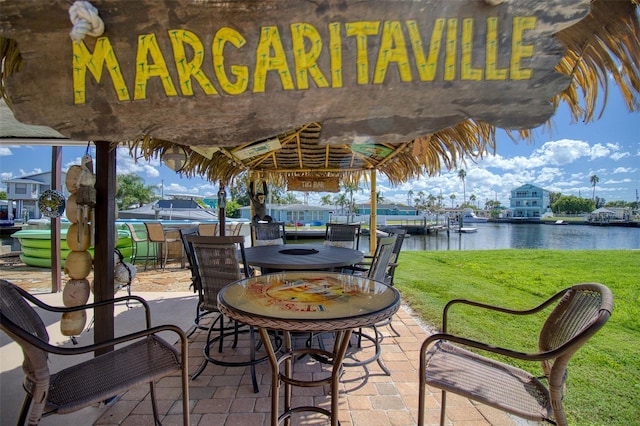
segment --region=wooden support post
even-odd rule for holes
[[[111,148],[109,142],[96,142],[96,189],[97,195],[96,200],[94,226],[95,233],[94,266],[94,297],[96,302],[113,299],[114,295],[114,262],[116,205],[115,201],[116,181],[116,150]],[[114,338],[114,306],[95,308],[94,313],[95,317],[94,342],[100,342]],[[107,352],[114,348],[108,348],[100,351],[96,351],[96,355]]]

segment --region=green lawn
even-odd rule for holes
[[[409,304],[426,322],[440,327],[442,309],[445,303],[454,298],[472,299],[515,308],[533,307],[561,289],[580,282],[599,282],[609,287],[614,295],[614,311],[610,320],[570,361],[565,406],[570,424],[589,425],[622,425],[639,424],[640,410],[640,254],[638,250],[579,251],[573,250],[492,250],[485,251],[402,251],[395,279],[396,286]],[[477,315],[478,310],[457,309],[451,313],[450,331],[495,344],[532,351],[536,349],[537,335],[543,317],[536,317],[524,324],[515,325],[504,316]],[[538,364],[519,364],[533,372],[540,371]]]

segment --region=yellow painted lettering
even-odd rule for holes
[[[214,37],[212,45],[212,51],[214,71],[217,79],[222,89],[228,94],[237,95],[245,92],[247,88],[249,79],[249,71],[247,66],[237,65],[231,65],[230,70],[231,74],[235,77],[235,83],[231,81],[225,71],[224,56],[224,49],[227,42],[236,48],[240,48],[246,44],[245,38],[236,30],[228,27],[223,27],[218,30]]]
[[[276,26],[266,26],[262,27],[259,41],[256,52],[256,64],[254,74],[254,93],[261,93],[265,91],[267,73],[273,70],[278,71],[282,85],[285,90],[293,90],[294,86],[291,74],[286,61],[285,52]]]
[[[410,20],[405,23],[407,27],[419,75],[421,81],[433,81],[435,78],[438,59],[446,21],[442,18],[438,18],[434,22],[429,48],[428,58],[425,60],[424,47],[416,21]]]
[[[487,19],[487,33],[486,44],[485,73],[485,80],[506,80],[507,76],[507,70],[503,68],[501,69],[498,68],[498,45],[497,18],[491,17]]]
[[[308,79],[309,74],[318,87],[323,88],[329,85],[327,80],[316,63],[324,46],[320,35],[316,28],[307,23],[291,23],[292,46],[296,69],[296,76],[298,89],[308,89],[309,86]],[[305,50],[305,40],[308,41],[309,50]]]
[[[121,68],[119,64],[111,43],[107,37],[99,37],[96,41],[93,53],[89,51],[84,42],[73,43],[72,49],[73,53],[72,67],[73,69],[73,90],[74,104],[84,104],[86,101],[86,70],[90,71],[96,82],[100,83],[102,76],[102,71],[105,66],[109,74],[117,96],[119,101],[126,101],[131,99],[123,77]]]
[[[204,58],[204,47],[202,43],[195,33],[185,30],[170,30],[168,34],[173,47],[175,65],[178,73],[179,86],[183,95],[192,97],[193,93],[192,78],[199,83],[200,86],[207,95],[215,95],[217,92],[210,81],[201,69]],[[185,49],[185,44],[189,46],[193,53],[192,61],[188,61]]]
[[[340,23],[329,23],[329,43],[331,67],[331,79],[333,88],[341,88],[343,84],[342,79],[342,50],[341,27]]]
[[[159,77],[167,96],[177,96],[177,92],[169,74],[166,63],[158,45],[155,34],[145,34],[138,37],[138,46],[136,58],[136,72],[135,77],[134,100],[146,99],[146,89],[148,80],[153,77]],[[148,62],[150,58],[152,62]]]
[[[376,21],[364,21],[360,22],[346,23],[346,35],[349,37],[355,37],[357,50],[356,53],[357,83],[361,85],[367,84],[369,80],[368,73],[368,48],[367,37],[373,35],[378,35],[380,23]]]
[[[458,27],[458,19],[453,18],[447,20],[447,38],[445,50],[445,61],[444,80],[447,81],[455,80],[456,74],[457,39]]]
[[[462,20],[462,46],[461,69],[461,80],[467,80],[480,81],[483,77],[482,69],[472,67],[473,61],[472,55],[473,49],[473,26],[474,20],[471,18],[467,18]]]
[[[532,16],[533,17],[515,17],[513,21],[513,29],[510,70],[510,75],[512,80],[521,80],[530,79],[532,75],[532,69],[522,69],[522,62],[523,58],[528,58],[533,56],[534,48],[532,45],[524,45],[522,42],[522,36],[524,31],[527,30],[535,29],[536,23],[536,18]]]
[[[397,64],[401,81],[409,83],[412,79],[405,39],[402,30],[400,21],[384,21],[379,51],[375,70],[373,84],[379,84],[383,82],[385,78],[389,64],[393,62]]]

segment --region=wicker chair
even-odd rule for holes
[[[198,276],[201,284],[200,303],[200,310],[219,314],[211,323],[203,351],[205,360],[198,370],[192,375],[192,380],[197,378],[204,370],[209,362],[218,365],[231,367],[238,366],[250,366],[253,388],[255,393],[259,392],[255,370],[255,364],[266,361],[266,355],[257,359],[255,355],[256,343],[254,329],[234,321],[231,326],[225,326],[225,317],[218,311],[217,300],[218,292],[226,285],[244,277],[243,271],[250,271],[247,265],[244,248],[244,237],[240,236],[219,237],[191,236],[186,237],[193,254]],[[233,336],[233,343],[231,348],[235,349],[239,332],[250,332],[250,350],[249,359],[231,360],[213,357],[210,348],[217,343],[219,353],[223,352],[224,339]]]
[[[567,421],[562,404],[569,360],[582,345],[608,321],[613,308],[613,295],[607,287],[596,283],[582,283],[562,290],[538,306],[527,310],[514,310],[461,299],[452,300],[444,307],[442,332],[428,337],[422,345],[420,354],[419,425],[423,425],[425,420],[425,389],[427,384],[442,390],[440,425],[445,424],[446,392],[452,392],[527,419],[537,421],[546,421],[559,425],[566,425]],[[538,339],[538,353],[525,353],[472,340],[447,332],[447,318],[450,308],[456,304],[465,304],[506,314],[525,315],[537,313],[557,302],[542,326]],[[465,347],[488,352],[523,361],[540,361],[543,377],[469,351]]]
[[[149,383],[153,413],[156,424],[160,424],[156,400],[154,381],[171,374],[180,373],[182,380],[183,424],[189,426],[188,349],[187,338],[181,329],[173,325],[151,326],[149,306],[142,298],[134,296],[121,297],[112,300],[69,308],[49,306],[20,288],[4,280],[0,280],[0,328],[21,346],[24,355],[23,368],[25,374],[24,387],[27,392],[18,423],[36,425],[43,416],[51,414],[67,414],[109,399],[141,384]],[[63,313],[78,311],[130,300],[135,300],[144,306],[146,313],[146,329],[103,342],[81,347],[60,347],[51,345],[44,323],[30,303],[48,311]],[[49,370],[48,354],[69,355],[84,354],[121,344],[127,345],[51,374]],[[177,333],[181,343],[180,352],[156,334],[161,331]]]
[[[267,223],[251,223],[251,234],[252,246],[271,245],[275,245],[286,244],[286,235],[284,222],[271,222]]]
[[[359,248],[361,225],[359,224],[345,224],[327,223],[326,226],[324,244],[334,246],[350,248],[358,250]]]

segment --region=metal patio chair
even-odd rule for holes
[[[181,240],[178,238],[168,237],[167,233],[161,223],[157,222],[144,222],[147,232],[147,252],[149,257],[150,249],[150,245],[153,244],[160,250],[155,250],[154,265],[158,254],[160,254],[160,261],[161,267],[164,271],[168,258],[169,248],[169,244],[170,244]],[[145,262],[145,271],[147,267],[147,262]]]
[[[23,354],[24,388],[27,394],[17,423],[35,425],[46,415],[71,413],[94,404],[106,401],[144,383],[149,383],[153,413],[156,424],[160,424],[154,381],[171,374],[180,373],[182,380],[182,395],[183,425],[189,425],[188,348],[187,338],[179,327],[172,325],[151,326],[151,316],[148,305],[144,299],[136,296],[126,296],[102,302],[72,307],[55,307],[46,304],[22,289],[5,280],[0,280],[0,328],[22,347]],[[31,304],[48,311],[63,313],[80,311],[132,300],[142,303],[146,314],[146,329],[100,343],[78,347],[51,346],[45,325]],[[79,355],[122,344],[126,345],[61,370],[54,374],[50,373],[48,354],[67,355]],[[177,334],[181,343],[180,351],[156,334],[162,331]]]
[[[269,222],[267,223],[251,223],[251,234],[252,246],[269,245],[279,245],[286,244],[285,222]]]
[[[206,341],[203,350],[205,360],[199,368],[192,376],[192,380],[196,379],[204,370],[209,362],[218,365],[230,367],[250,367],[253,387],[255,394],[259,391],[255,369],[255,365],[260,362],[266,361],[267,356],[256,358],[256,348],[260,343],[256,341],[254,329],[235,321],[229,326],[225,325],[225,317],[219,312],[217,301],[218,292],[226,285],[237,280],[245,277],[244,271],[251,271],[248,267],[244,250],[244,237],[240,236],[211,237],[190,235],[186,237],[194,258],[194,263],[201,287],[199,309],[206,312],[217,313],[217,317],[213,319],[209,327]],[[233,343],[230,349],[236,349],[239,332],[249,332],[249,359],[237,359],[237,356],[226,356],[214,357],[210,350],[217,342],[219,354],[223,352],[225,338],[233,337]]]
[[[567,364],[576,351],[607,322],[613,310],[613,297],[609,288],[597,283],[582,283],[564,289],[534,308],[525,310],[515,310],[462,299],[451,300],[444,308],[442,332],[429,336],[422,345],[420,354],[419,425],[424,425],[426,385],[442,389],[440,424],[445,425],[447,391],[451,392],[533,421],[545,421],[562,426],[568,425],[563,406],[564,389],[567,376]],[[466,304],[480,309],[495,311],[510,315],[531,315],[555,304],[555,306],[546,319],[537,338],[538,352],[526,353],[473,340],[447,332],[449,310],[456,304]],[[532,374],[525,370],[478,354],[477,350],[521,361],[537,361],[541,363],[542,375]]]
[[[326,226],[324,244],[341,247],[350,248],[357,250],[359,249],[361,226],[360,224],[349,224],[327,223]]]

